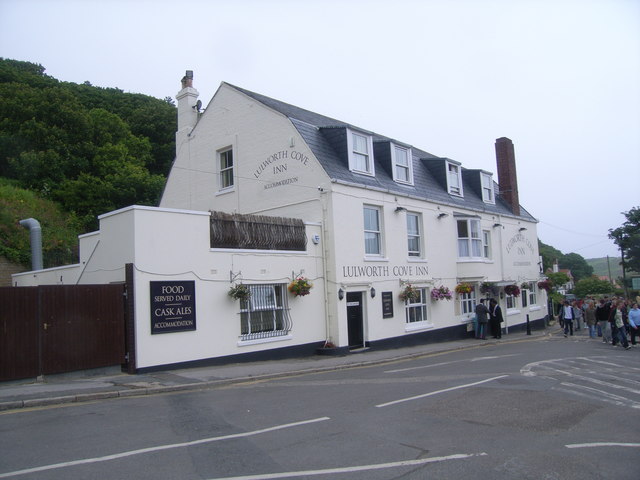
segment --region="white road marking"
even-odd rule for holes
[[[441,390],[406,398],[393,401],[377,405],[375,407],[379,408],[397,404],[427,397],[456,390],[474,386],[478,385],[499,379],[507,377],[509,375],[503,375],[494,377],[480,381],[468,384],[456,386]]]
[[[608,388],[626,391],[626,392],[636,394],[640,394],[640,390],[638,390],[613,383],[610,381],[604,381],[594,378],[576,374],[571,373],[558,369],[554,369],[547,367],[549,369],[576,379],[582,380],[588,383],[593,383],[597,385],[608,387]]]
[[[561,385],[580,390],[586,390],[588,394],[583,394],[585,396],[602,401],[607,401],[619,406],[626,406],[632,408],[640,409],[640,403],[639,403],[628,398],[613,394],[608,392],[584,385],[580,385],[566,382],[562,382]],[[575,390],[563,389],[563,391],[578,394]]]
[[[519,354],[509,354],[507,355],[478,357],[468,360],[456,360],[447,362],[443,362],[435,364],[398,369],[385,371],[384,373],[396,373],[421,369],[430,368],[458,363],[465,362],[472,362],[497,359],[514,356],[521,355]]]
[[[598,442],[596,443],[570,444],[564,446],[567,448],[584,448],[605,447],[609,446],[612,447],[625,447],[640,448],[640,443],[626,443],[604,442]]]
[[[328,417],[322,417],[314,419],[275,426],[262,429],[217,437],[213,437],[181,443],[163,445],[135,450],[99,457],[71,461],[37,467],[11,472],[1,473],[0,478],[6,478],[38,472],[56,469],[79,465],[95,463],[119,459],[135,455],[150,453],[158,451],[179,448],[232,439],[247,437],[289,428],[325,421],[331,419]]]
[[[389,370],[384,372],[385,373],[396,373],[415,370],[430,368],[458,363],[462,362],[467,360],[454,360],[456,361],[443,362],[435,364],[421,366],[411,367],[400,369]]]
[[[554,359],[531,363],[521,369],[521,374],[525,376],[539,376],[559,381],[564,388],[555,388],[556,390],[628,408],[640,409],[640,402],[630,397],[640,395],[640,382],[635,379],[633,370],[640,370],[635,367],[630,367],[610,361],[601,357],[590,358],[584,357],[572,357],[574,358]],[[562,377],[582,383],[563,381]],[[632,378],[627,377],[632,374]],[[620,394],[611,393],[613,391]]]
[[[489,356],[483,357],[479,357],[471,359],[471,362],[490,360],[509,357],[521,355],[519,354],[507,354],[509,355]]]
[[[261,480],[278,479],[316,475],[328,475],[340,473],[349,473],[363,471],[402,467],[409,466],[416,466],[443,461],[465,459],[473,457],[487,456],[485,452],[480,453],[464,454],[455,454],[446,456],[386,463],[381,464],[367,465],[326,469],[275,473],[228,477],[221,477],[209,479],[210,480]]]

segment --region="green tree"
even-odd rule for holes
[[[569,276],[566,273],[562,272],[558,272],[556,273],[550,273],[546,274],[547,278],[551,281],[554,287],[556,288],[565,284],[569,282],[570,280]]]
[[[14,262],[23,264],[27,268],[31,266],[30,243],[30,233],[18,223],[21,219],[34,218],[40,222],[42,229],[43,251],[43,262],[45,268],[77,262],[78,235],[80,231],[80,223],[75,216],[64,213],[58,204],[50,200],[42,199],[33,192],[19,188],[6,179],[0,178],[0,254]]]
[[[591,294],[605,294],[612,293],[614,289],[610,282],[606,280],[602,280],[595,276],[582,279],[576,283],[573,293],[579,297],[584,297]]]
[[[626,219],[620,227],[609,230],[609,238],[613,239],[615,244],[619,247],[622,253],[622,258],[623,270],[630,270],[636,272],[640,272],[640,207],[633,207],[627,212],[622,212]]]
[[[82,222],[84,231],[95,229],[97,225],[96,217],[105,212],[132,204],[155,205],[158,200],[173,157],[175,128],[175,107],[168,102],[137,94],[126,94],[117,89],[107,89],[61,82],[45,75],[43,66],[28,63],[0,59],[0,176],[17,180],[19,186],[37,192],[40,196],[56,200],[69,212],[73,212]]]
[[[575,282],[593,275],[593,267],[590,266],[582,256],[576,253],[570,253],[563,256],[559,259],[559,268],[570,270],[573,276]]]
[[[560,251],[551,246],[545,244],[538,239],[539,253],[543,260],[543,272],[545,272],[549,269],[552,269],[554,262],[565,255]]]

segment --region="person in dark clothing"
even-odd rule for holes
[[[573,308],[568,301],[565,300],[562,308],[561,309],[560,316],[563,322],[564,326],[564,335],[566,338],[568,333],[573,337],[573,321],[575,317]]]
[[[503,321],[503,317],[502,313],[501,308],[496,300],[492,298],[490,301],[489,311],[490,315],[490,319],[489,319],[491,331],[493,338],[501,338],[501,324]]]
[[[489,309],[484,305],[485,299],[481,299],[477,305],[475,311],[477,319],[478,329],[477,333],[476,338],[482,339],[486,339],[486,326],[487,328]]]
[[[610,303],[605,299],[601,299],[596,309],[596,319],[598,323],[598,327],[602,337],[603,337],[603,343],[608,343],[611,339],[611,328],[609,322],[609,316],[611,308]]]
[[[608,322],[609,322],[612,334],[612,340],[611,344],[615,347],[620,339],[617,326],[615,321],[617,300],[615,297],[612,301],[608,302],[610,308],[608,318]]]

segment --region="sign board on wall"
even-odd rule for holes
[[[151,330],[151,334],[157,334],[196,330],[195,285],[195,281],[150,281]]]
[[[393,318],[393,292],[382,292],[382,304],[383,318]]]

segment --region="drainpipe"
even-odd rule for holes
[[[30,230],[30,237],[32,261],[32,270],[34,271],[43,269],[42,242],[42,235],[40,223],[37,220],[30,218],[18,221],[21,225],[29,230]]]

